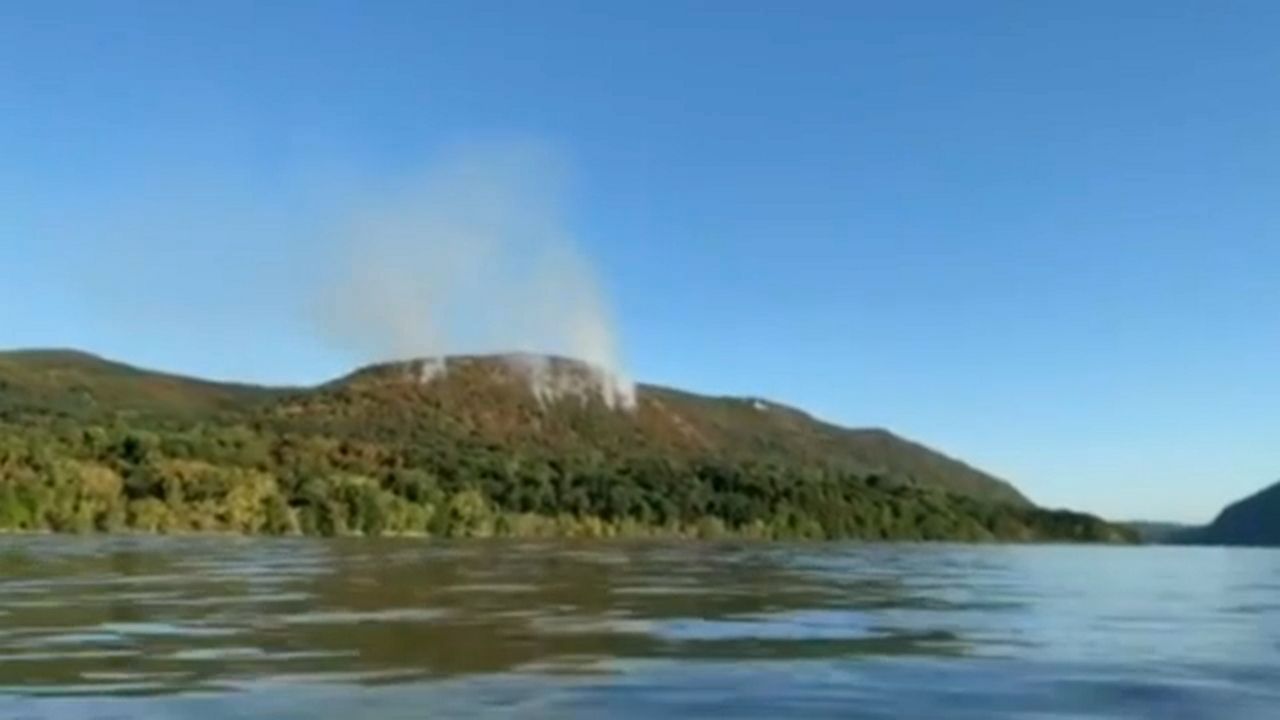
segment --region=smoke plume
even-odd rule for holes
[[[533,390],[542,400],[583,389],[567,387],[538,355],[560,355],[587,362],[605,401],[626,408],[634,402],[634,390],[623,369],[610,312],[594,272],[569,231],[563,213],[563,166],[547,150],[523,145],[458,149],[383,201],[363,208],[339,236],[340,269],[325,321],[329,334],[371,361],[480,353],[517,353],[509,361],[529,378]]]

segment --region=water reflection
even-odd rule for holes
[[[75,715],[77,696],[130,703],[126,714],[165,716],[199,701],[201,714],[245,716],[278,717],[280,697],[292,697],[300,717],[333,716],[356,699],[384,703],[385,716],[412,715],[426,696],[470,713],[611,708],[616,715],[712,713],[814,716],[858,702],[867,716],[939,712],[989,717],[1035,712],[1109,712],[1114,716],[1210,717],[1227,707],[1234,718],[1280,704],[1276,590],[1280,587],[1277,553],[1176,549],[634,544],[443,543],[376,541],[11,537],[0,554],[0,696],[32,717]],[[1210,715],[1177,715],[1173,709],[1202,706]]]

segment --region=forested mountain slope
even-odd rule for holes
[[[606,535],[735,535],[826,538],[1129,540],[1133,533],[1086,515],[1036,509],[1011,485],[920,445],[881,430],[851,430],[820,422],[797,410],[758,399],[714,398],[643,384],[625,404],[611,390],[610,380],[588,366],[567,359],[522,355],[448,358],[376,365],[315,388],[269,388],[209,382],[147,371],[66,350],[0,353],[0,527],[31,529],[229,530],[259,532]]]

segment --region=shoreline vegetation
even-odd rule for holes
[[[127,431],[112,440],[100,427],[83,431],[84,444],[25,440],[16,443],[10,426],[0,433],[0,529],[21,531],[275,534],[279,535],[570,538],[733,538],[783,540],[1049,541],[1128,542],[1134,539],[1108,523],[1084,514],[980,501],[932,489],[888,484],[878,478],[790,472],[779,468],[737,470],[709,465],[692,468],[629,465],[578,475],[555,474],[552,463],[489,473],[504,466],[497,459],[478,456],[476,476],[407,467],[387,471],[379,477],[352,473],[321,460],[321,467],[272,472],[255,462],[215,464],[199,457],[220,454],[184,443],[184,436],[141,435]],[[277,444],[260,446],[269,456],[284,450]],[[82,456],[96,446],[92,459]]]
[[[707,539],[1025,542],[1135,542],[1135,532],[1086,514],[1035,507],[1008,485],[917,445],[878,432],[837,429],[781,407],[767,414],[742,401],[645,390],[635,414],[619,413],[586,396],[544,404],[508,373],[490,364],[467,366],[429,384],[405,378],[399,369],[366,371],[318,388],[289,391],[212,384],[141,371],[87,356],[49,353],[17,357],[0,354],[0,531],[220,533],[277,535],[562,538],[674,538]]]

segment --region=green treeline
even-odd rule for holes
[[[124,531],[352,535],[415,534],[442,537],[626,537],[667,536],[713,538],[1016,541],[1129,541],[1133,537],[1117,527],[1088,515],[978,500],[897,478],[838,469],[736,461],[680,461],[645,455],[586,453],[556,456],[456,441],[403,445],[287,431],[254,424],[144,425],[117,420],[97,425],[68,419],[30,417],[0,423],[0,529],[15,531],[98,532]]]

